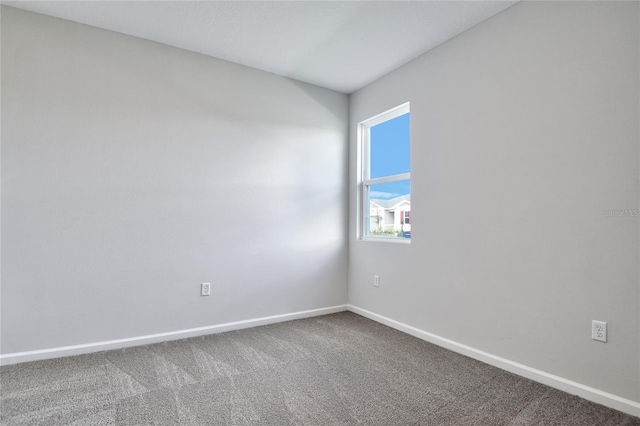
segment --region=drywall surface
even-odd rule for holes
[[[2,352],[6,354],[174,331],[344,304],[347,296],[347,133],[348,99],[345,95],[213,58],[148,41],[11,8],[2,7]],[[212,283],[211,297],[200,297],[200,282]]]
[[[351,174],[349,270],[349,304],[487,352],[634,401],[640,401],[639,209],[639,4],[635,2],[521,2],[351,95]],[[356,124],[361,121],[409,100],[411,104],[412,182],[412,241],[410,245],[361,241],[356,239]],[[609,322],[609,342],[605,344],[591,340],[591,319]],[[374,273],[381,276],[380,288],[372,287]]]

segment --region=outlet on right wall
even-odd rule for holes
[[[640,8],[638,2],[521,2],[436,48],[351,95],[351,127],[349,304],[489,353],[633,401],[640,401],[639,185],[639,49]],[[407,101],[411,103],[412,240],[410,245],[357,240],[356,127],[359,122]],[[594,319],[608,322],[608,343],[591,340],[591,324]],[[374,289],[372,275],[379,275],[384,285]]]

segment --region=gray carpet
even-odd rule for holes
[[[385,425],[640,425],[640,420],[536,383],[443,349],[354,314],[347,312],[244,330],[122,350],[8,366],[0,368],[1,402],[2,425],[174,425]]]

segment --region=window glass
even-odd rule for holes
[[[401,181],[378,184],[374,184],[367,187],[367,203],[368,207],[366,229],[367,236],[375,237],[398,238],[410,238],[410,224],[407,220],[411,204],[410,195],[410,180],[403,180]]]
[[[409,124],[410,114],[408,113],[376,125],[370,128],[370,179],[376,178],[410,172],[410,129]]]

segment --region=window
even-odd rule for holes
[[[366,240],[378,240],[410,242],[411,234],[410,212],[411,208],[410,161],[410,119],[409,104],[407,103],[371,118],[360,123],[358,129],[360,165],[359,198],[359,238]]]

